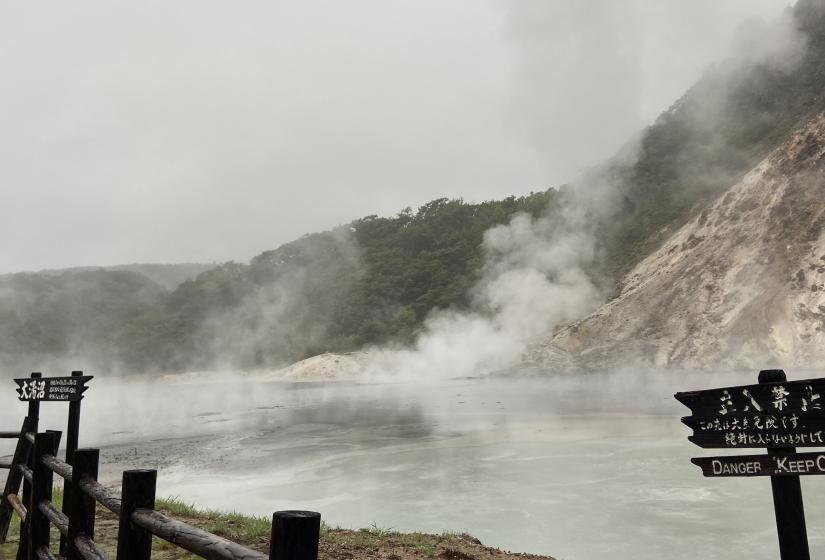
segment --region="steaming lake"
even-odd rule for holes
[[[328,384],[233,383],[217,384],[119,383],[95,378],[84,402],[81,445],[102,445],[106,476],[116,479],[121,468],[159,467],[159,495],[174,495],[201,506],[269,515],[273,510],[299,508],[320,511],[327,524],[358,528],[374,524],[403,531],[467,531],[489,545],[517,551],[551,554],[560,559],[778,558],[769,478],[704,479],[688,458],[704,453],[685,439],[689,432],[678,420],[688,412],[672,398],[673,391],[753,382],[754,375],[736,377],[646,378],[615,374],[607,376],[435,381],[426,383]],[[824,555],[825,503],[821,499],[825,477],[803,477],[812,556]],[[66,421],[63,407],[48,403],[43,427],[55,427]],[[25,405],[2,400],[4,425],[15,420]]]

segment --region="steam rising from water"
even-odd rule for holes
[[[527,347],[551,334],[554,328],[592,311],[603,299],[598,280],[584,272],[600,258],[594,230],[617,216],[620,193],[608,177],[592,171],[566,191],[565,203],[559,213],[534,220],[523,215],[486,233],[484,243],[487,259],[482,280],[473,290],[473,304],[468,311],[440,310],[430,315],[420,336],[410,348],[376,348],[366,369],[374,378],[387,374],[418,377],[475,375],[516,365]],[[547,177],[557,177],[556,168],[572,169],[611,153],[631,128],[640,126],[664,107],[642,107],[652,96],[645,93],[652,86],[642,83],[652,56],[646,43],[645,25],[684,27],[682,19],[672,17],[677,3],[651,9],[649,3],[634,0],[617,8],[612,2],[598,1],[562,4],[530,1],[511,3],[505,7],[504,34],[517,63],[513,93],[523,140],[548,163]],[[337,240],[343,270],[324,266],[322,256],[315,268],[296,268],[230,309],[221,309],[205,319],[199,331],[192,335],[195,356],[203,356],[203,363],[181,367],[254,367],[321,351],[327,324],[337,319],[319,314],[297,328],[303,310],[313,302],[307,287],[317,277],[353,277],[361,267],[357,250],[343,227]],[[738,35],[732,67],[766,62],[777,67],[793,66],[805,48],[787,13],[777,26],[753,20]],[[69,360],[95,364],[100,372],[118,369],[117,359],[104,349],[95,356],[96,340],[80,329],[68,329],[65,354],[53,362],[57,365]],[[744,2],[708,3],[692,15],[700,22],[713,12],[714,42],[727,35],[726,29],[742,10]],[[560,22],[585,30],[567,44],[560,44],[558,36]],[[657,40],[682,42],[695,49],[696,37],[674,33],[657,36]],[[668,58],[666,75],[698,73],[698,67],[686,68]],[[697,119],[713,120],[719,99],[708,99]],[[713,59],[722,48],[703,41],[698,48],[709,49],[701,59]],[[631,141],[617,159],[633,162],[636,147]],[[698,176],[704,172],[690,162],[683,162],[685,175]],[[0,294],[14,312],[18,296]],[[599,39],[612,36],[604,45],[624,44],[625,49],[605,48]],[[684,80],[674,80],[673,98],[683,89]],[[37,354],[30,361],[42,365],[46,359]],[[167,349],[169,362],[176,362],[173,349]],[[762,2],[758,11],[766,13],[767,2]],[[560,165],[558,158],[577,161]],[[694,28],[705,29],[708,24],[695,24]],[[105,346],[117,346],[107,339]]]
[[[515,216],[508,225],[496,227],[486,233],[484,243],[487,259],[483,278],[474,290],[473,308],[468,312],[438,311],[429,318],[422,333],[411,349],[380,349],[368,369],[374,377],[389,373],[412,378],[474,375],[516,366],[529,346],[550,336],[555,328],[580,318],[595,309],[605,297],[590,274],[600,256],[597,232],[602,225],[621,218],[621,200],[630,185],[613,176],[613,169],[629,169],[637,159],[640,147],[638,135],[604,166],[586,173],[571,186],[562,189],[562,210],[534,220],[524,215]],[[755,18],[741,25],[729,59],[721,67],[725,78],[712,83],[718,87],[693,93],[692,104],[685,112],[683,125],[704,130],[709,144],[718,136],[715,122],[732,93],[741,88],[747,72],[760,65],[782,72],[793,70],[805,55],[806,40],[789,10],[770,23]],[[543,76],[539,62],[552,55],[536,32],[536,22],[549,23],[558,8],[547,3],[527,2],[518,4],[510,13],[513,36],[524,44],[525,62],[531,75]],[[721,171],[701,169],[687,154],[682,154],[677,175],[687,178],[684,188],[699,188],[703,184],[717,185],[730,178]],[[589,120],[571,113],[570,137],[590,149],[581,125]],[[595,96],[593,107],[603,107],[604,90],[583,92]],[[549,90],[559,86],[550,76],[552,83],[539,83],[538,91],[548,90],[545,100],[553,98]],[[551,145],[541,146],[541,135],[535,136],[538,147],[551,151]],[[611,90],[609,97],[615,102],[623,96]],[[537,119],[540,127],[553,129],[546,120]],[[612,7],[598,13],[613,15]],[[541,114],[535,103],[531,114]],[[730,145],[712,148],[731,150]],[[615,9],[624,15],[625,6]],[[612,113],[623,112],[613,107]]]
[[[116,482],[125,468],[159,468],[159,495],[174,495],[202,506],[267,515],[278,509],[312,509],[321,512],[328,523],[348,527],[382,526],[404,531],[468,531],[488,545],[573,559],[609,556],[621,560],[713,558],[740,555],[762,559],[775,557],[775,537],[768,481],[749,479],[705,480],[688,459],[703,452],[687,441],[688,430],[678,420],[687,410],[672,398],[673,391],[755,382],[755,371],[736,374],[652,373],[616,372],[604,374],[372,384],[251,384],[226,376],[225,383],[213,385],[167,384],[95,378],[83,404],[82,446],[104,445],[102,475],[106,482]],[[6,392],[0,394],[0,422],[18,422],[25,407]],[[63,428],[65,404],[45,403],[42,428]],[[821,551],[822,535],[814,522],[809,528],[814,552]],[[806,505],[811,520],[824,512],[815,500]],[[805,480],[806,491],[820,492],[822,481]],[[792,380],[803,376],[803,372],[788,372]]]
[[[479,387],[477,402],[470,404],[498,415],[496,404],[506,394],[506,410],[533,410],[550,415],[577,415],[631,413],[672,416],[677,431],[682,429],[677,419],[686,411],[672,396],[677,391],[756,383],[756,372],[639,371],[632,369],[619,369],[605,373],[538,375],[512,375],[471,380],[425,379],[410,383],[396,380],[382,383],[302,383],[258,382],[248,376],[231,372],[218,373],[205,383],[199,375],[188,382],[173,376],[166,380],[99,376],[91,380],[83,404],[83,445],[98,445],[163,438],[191,437],[224,432],[251,431],[276,427],[281,420],[272,416],[307,413],[299,410],[308,403],[317,403],[319,407],[331,406],[336,412],[325,412],[325,421],[341,425],[356,424],[372,417],[371,425],[397,425],[411,410],[398,405],[409,391],[433,397],[414,401],[418,411],[411,416],[432,416],[446,401],[461,401],[451,389],[441,389],[456,384]],[[27,405],[17,401],[12,383],[0,393],[0,425],[10,427],[20,423]],[[42,403],[41,408],[42,428],[61,429],[66,420],[66,403]],[[816,376],[813,371],[787,371],[790,380]],[[439,413],[459,415],[466,408],[453,404]],[[358,397],[347,402],[353,386]],[[230,422],[224,414],[233,415]]]
[[[369,374],[376,376],[386,373],[412,378],[468,376],[510,367],[518,362],[529,344],[537,341],[555,326],[574,319],[592,309],[600,301],[599,292],[583,268],[594,256],[595,240],[590,231],[571,217],[562,220],[545,217],[535,220],[526,215],[517,215],[506,225],[498,226],[485,233],[484,242],[487,258],[482,281],[475,287],[472,312],[438,311],[430,317],[412,349],[381,349],[368,369]]]

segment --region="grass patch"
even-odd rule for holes
[[[211,509],[202,509],[183,501],[178,496],[157,500],[156,508],[172,516],[192,524],[196,524],[202,529],[231,540],[250,546],[250,543],[259,544],[267,544],[269,539],[271,528],[271,518],[264,516],[253,516],[241,514],[237,512],[227,512]]]
[[[448,560],[510,560],[530,558],[552,560],[547,557],[524,555],[513,555],[485,547],[477,540],[464,534],[446,532],[439,535],[420,533],[401,533],[390,527],[382,527],[375,521],[367,528],[356,530],[333,528],[322,521],[318,560],[349,560],[367,558],[394,560],[419,560],[437,558]],[[271,520],[268,516],[253,516],[232,512],[199,508],[176,497],[156,500],[156,509],[187,523],[266,554],[269,548]],[[96,522],[95,541],[111,559],[115,557],[118,518],[103,507],[98,505]],[[153,538],[153,560],[189,560],[197,557],[159,538]],[[15,558],[19,536],[19,521],[14,514],[6,543],[0,545],[0,559]],[[52,550],[56,555],[59,534],[54,527],[51,535]],[[53,502],[59,509],[62,504],[62,493],[56,485]]]

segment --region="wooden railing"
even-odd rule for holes
[[[62,536],[60,553],[68,560],[101,560],[107,558],[95,541],[95,516],[98,503],[119,517],[116,560],[150,560],[153,535],[206,559],[219,560],[317,560],[320,526],[320,513],[304,511],[278,511],[273,514],[270,551],[268,556],[154,510],[157,472],[153,470],[128,470],[123,473],[120,497],[97,481],[99,456],[99,449],[75,449],[71,465],[56,456],[62,432],[52,431],[37,433],[30,431],[33,422],[27,417],[20,432],[0,432],[0,437],[17,437],[18,442],[12,462],[3,466],[10,469],[3,495],[0,511],[0,542],[4,541],[8,529],[11,511],[19,515],[21,532],[17,560],[41,559],[46,560],[57,558],[50,550],[50,526],[56,527]],[[54,474],[64,479],[64,496],[72,497],[62,512],[52,503]],[[22,478],[23,484],[22,500],[16,493]]]

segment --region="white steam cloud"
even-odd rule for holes
[[[523,214],[515,216],[508,224],[490,229],[483,240],[487,259],[482,279],[474,290],[472,311],[437,311],[426,321],[424,330],[409,349],[377,349],[368,369],[374,377],[388,374],[414,378],[439,376],[464,377],[517,367],[530,346],[550,336],[555,328],[585,316],[603,302],[604,294],[590,272],[599,257],[596,231],[599,225],[618,217],[618,200],[627,185],[612,179],[609,166],[631,167],[639,154],[639,136],[622,148],[604,168],[587,171],[574,187],[562,189],[563,210],[535,219]],[[620,138],[605,138],[601,130],[627,130],[644,111],[644,84],[634,77],[643,73],[645,35],[636,11],[649,8],[648,3],[615,4],[597,1],[565,6],[527,1],[510,7],[508,32],[524,52],[522,102],[532,121],[524,129],[538,147],[548,147],[548,161],[553,161],[551,137],[556,138],[562,130],[591,157],[594,150],[615,150]],[[794,70],[805,54],[806,41],[788,9],[774,21],[753,18],[740,25],[723,68],[732,74],[722,91],[708,92],[689,116],[696,123],[709,121],[724,105],[730,92],[741,86],[739,75],[756,65],[766,65],[781,72]],[[585,18],[592,24],[581,26],[589,33],[567,51],[569,70],[595,60],[582,82],[566,83],[562,74],[548,74],[544,70],[552,60],[558,69],[558,45],[545,37],[557,24]],[[613,32],[627,35],[626,49],[595,54],[592,45]],[[679,164],[684,175],[700,176],[708,171],[698,171],[693,160]],[[584,99],[590,113],[559,111],[559,105],[582,106]],[[605,69],[617,75],[606,89]]]
[[[546,217],[535,219],[525,214],[517,214],[508,224],[495,227],[486,232],[484,242],[487,258],[483,278],[475,288],[472,311],[438,311],[429,317],[421,334],[410,349],[379,349],[368,370],[371,376],[392,375],[415,378],[471,376],[512,367],[518,363],[529,345],[538,341],[557,326],[575,319],[594,308],[601,300],[599,291],[584,269],[595,256],[595,239],[583,218],[580,206],[569,206],[562,219]]]

